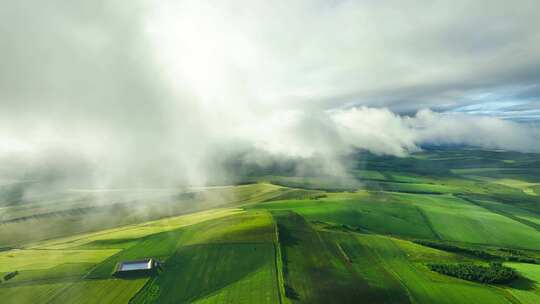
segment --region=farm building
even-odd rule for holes
[[[160,264],[156,260],[152,258],[146,259],[129,261],[125,261],[118,263],[113,274],[113,275],[118,277],[137,276],[153,275],[157,273],[157,270]]]

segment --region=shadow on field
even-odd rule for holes
[[[510,284],[511,287],[520,290],[531,290],[535,289],[536,283],[536,282],[525,277],[521,276],[519,278],[514,281]]]
[[[290,230],[289,230],[282,224],[278,224],[279,237],[279,241],[282,245],[287,246],[291,246],[298,245],[299,243],[299,239],[293,236],[293,235]]]
[[[190,303],[208,296],[235,283],[239,282],[248,276],[259,271],[271,260],[271,244],[261,243],[217,243],[213,244],[201,244],[185,246],[163,264],[163,271],[145,286],[143,290],[134,297],[131,303],[149,303],[154,301],[168,303]],[[245,290],[247,294],[251,290]]]

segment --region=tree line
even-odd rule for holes
[[[497,249],[502,252],[488,252],[484,250],[473,248],[469,248],[445,243],[428,241],[424,240],[415,240],[414,242],[421,245],[433,248],[450,252],[465,254],[474,256],[485,260],[492,261],[501,261],[518,262],[536,264],[540,264],[540,262],[538,259],[528,256],[524,253],[518,250],[513,249],[501,248]]]
[[[446,275],[455,277],[466,280],[487,284],[506,284],[518,278],[518,273],[513,269],[502,265],[500,262],[490,263],[490,266],[484,266],[472,264],[428,264],[427,266],[433,271]]]

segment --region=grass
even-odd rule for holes
[[[394,182],[378,182],[369,184],[369,188],[383,191],[398,192],[407,193],[430,194],[436,194],[459,193],[465,190],[461,187],[452,185],[436,184],[417,183],[401,182],[396,183]]]
[[[533,191],[536,195],[540,195],[540,185],[535,186],[531,187]]]
[[[185,229],[185,235],[183,238],[183,244],[188,245],[210,243],[239,242],[272,242],[274,233],[272,218],[268,212],[262,211],[251,211],[245,213],[237,214],[194,225]]]
[[[358,276],[347,266],[346,261],[336,244],[328,241],[316,231],[299,215],[291,212],[275,212],[274,215],[279,228],[284,277],[286,286],[286,294],[292,302],[309,303],[327,303],[331,302],[342,303],[351,303],[363,296],[368,287],[366,282]]]
[[[468,149],[439,149],[421,151],[405,158],[359,154],[346,165],[351,178],[325,177],[279,176],[267,171],[264,176],[250,176],[254,184],[193,189],[168,201],[159,201],[159,211],[147,217],[122,217],[127,210],[109,214],[103,222],[94,222],[94,212],[77,214],[63,211],[86,206],[80,191],[65,197],[51,197],[2,206],[2,220],[29,216],[27,220],[0,225],[0,275],[17,269],[20,273],[9,281],[0,283],[0,302],[5,303],[337,303],[540,303],[540,268],[534,264],[505,263],[524,276],[508,286],[477,284],[430,271],[426,265],[434,263],[470,263],[486,265],[479,257],[461,252],[446,252],[411,242],[418,239],[481,250],[498,255],[518,254],[540,259],[540,171],[539,155]],[[154,256],[164,262],[163,269],[157,277],[124,280],[111,278],[111,272],[118,261]],[[200,209],[204,211],[157,219],[158,214],[176,214]],[[31,215],[51,210],[55,214],[48,217]],[[153,205],[155,197],[150,191],[146,198]],[[79,226],[83,220],[91,221],[87,227]],[[47,203],[55,206],[48,210]]]
[[[94,265],[106,259],[118,251],[114,249],[100,250],[39,250],[31,249],[29,250],[13,250],[0,253],[0,274],[16,270],[20,273],[9,281],[3,284],[9,285],[27,281],[68,278],[79,278],[83,275]]]
[[[335,233],[334,237],[349,259],[353,268],[367,283],[369,287],[369,298],[374,303],[411,303],[408,291],[402,284],[399,279],[393,273],[382,266],[380,259],[377,255],[359,242],[355,237],[348,234],[339,234]]]
[[[21,206],[11,206],[3,207],[0,222],[5,233],[0,234],[0,247],[9,246],[21,246],[26,244],[55,238],[59,238],[150,221],[190,212],[191,213],[204,210],[241,205],[250,202],[268,199],[281,193],[281,187],[268,184],[254,184],[236,187],[232,186],[196,189],[187,194],[179,190],[164,194],[158,191],[152,195],[147,195],[141,198],[131,200],[120,196],[107,199],[115,203],[96,205],[96,201],[104,201],[101,197],[91,191],[84,193],[89,197],[82,196],[75,201],[67,200],[57,200],[50,203],[40,204],[34,208],[29,207],[37,203],[31,203]],[[131,193],[124,193],[129,198]]]
[[[516,206],[512,205],[499,203],[494,201],[480,200],[476,199],[472,199],[465,197],[467,201],[482,207],[491,211],[510,218],[529,226],[539,231],[540,231],[540,216],[534,213]]]
[[[291,210],[303,216],[310,221],[320,221],[344,224],[361,228],[367,231],[378,233],[399,235],[418,238],[435,238],[435,236],[422,215],[415,206],[408,204],[397,202],[388,194],[374,194],[363,192],[355,194],[332,195],[327,198],[319,199],[315,201],[297,200],[273,202],[255,205],[253,208],[263,208],[269,210]]]
[[[6,283],[6,285],[31,282],[40,282],[47,281],[45,282],[71,281],[80,279],[94,267],[95,263],[90,263],[62,263],[46,269],[32,269],[19,271],[17,275]]]
[[[101,250],[68,250],[58,251],[52,250],[20,249],[0,253],[0,272],[4,272],[16,270],[39,269],[45,269],[66,263],[87,263],[98,262],[117,252],[115,249]]]
[[[217,303],[225,302],[240,303],[276,303],[279,299],[274,250],[275,229],[271,216],[265,211],[250,211],[196,224],[180,230],[181,236],[174,254],[166,260],[163,273],[151,281],[134,299],[134,303],[169,303],[186,302]]]
[[[335,192],[348,191],[354,191],[361,187],[361,183],[357,180],[348,177],[326,176],[319,176],[315,177],[311,176],[262,176],[259,180],[284,187],[323,191]]]
[[[525,193],[531,195],[539,195],[534,192],[534,187],[539,185],[539,183],[533,183],[520,180],[512,179],[497,179],[493,181],[493,182],[497,184],[501,184],[507,186],[515,188],[520,189]]]
[[[10,300],[19,299],[18,290],[27,290],[19,285],[27,282],[44,293],[38,293],[33,297],[27,297],[29,302],[46,297],[52,303],[84,303],[96,301],[95,294],[100,295],[106,290],[111,290],[99,301],[110,302],[126,302],[144,285],[146,280],[119,280],[111,278],[111,273],[117,262],[151,256],[167,262],[168,267],[162,278],[169,276],[175,279],[179,273],[184,273],[186,282],[191,281],[191,271],[185,272],[185,267],[189,264],[194,270],[200,268],[200,264],[190,262],[206,254],[207,267],[205,278],[219,279],[199,288],[186,290],[186,295],[191,301],[196,293],[204,303],[220,302],[225,299],[238,303],[274,303],[278,298],[278,287],[273,247],[274,231],[272,217],[265,211],[240,212],[236,209],[230,210],[218,210],[108,230],[101,233],[96,233],[50,241],[34,245],[33,249],[11,250],[0,253],[0,271],[19,270],[19,275],[0,286]],[[243,255],[242,262],[246,267],[236,271],[234,257]],[[209,285],[216,286],[209,291]],[[253,252],[260,252],[258,256]],[[52,287],[47,288],[41,284]]]
[[[278,301],[278,296],[272,244],[264,243],[254,244],[216,244],[196,245],[184,247],[168,260],[164,267],[164,271],[149,284],[145,288],[134,300],[133,303],[173,303],[186,302],[219,303],[224,301],[230,303],[274,303]]]
[[[323,198],[327,196],[325,192],[321,191],[312,190],[298,189],[287,189],[282,192],[282,193],[267,200],[266,201],[290,200],[297,200],[314,199]]]
[[[535,265],[519,263],[505,263],[505,265],[511,267],[515,269],[523,276],[532,282],[533,286],[533,289],[527,288],[523,288],[520,286],[516,286],[512,288],[507,289],[510,293],[518,299],[521,303],[526,304],[533,304],[540,303],[540,265]]]
[[[141,279],[127,280],[112,279],[98,280],[88,280],[76,282],[70,285],[65,289],[50,299],[48,303],[71,303],[75,304],[106,303],[127,303],[134,295],[147,281],[146,277]]]
[[[374,258],[379,267],[383,268],[402,284],[403,288],[405,288],[412,302],[417,303],[449,303],[453,304],[464,303],[508,303],[508,300],[501,293],[494,289],[488,288],[478,284],[466,282],[436,274],[428,271],[424,265],[412,262],[407,256],[412,253],[403,250],[400,244],[387,237],[367,235],[357,237],[361,246],[364,246]],[[416,251],[423,250],[420,246],[410,245],[412,248],[413,254],[417,255]],[[383,286],[392,286],[383,281]]]
[[[262,201],[271,200],[291,190],[277,185],[270,184],[270,183],[263,182],[260,183],[245,185],[234,187],[230,193],[232,196],[231,200],[234,202],[233,205],[242,205]]]
[[[118,262],[128,260],[135,260],[150,257],[156,258],[160,260],[166,259],[174,253],[179,243],[182,234],[182,230],[174,230],[155,234],[145,237],[135,245],[119,252],[98,265],[86,276],[93,279],[98,278],[109,278],[115,267]]]
[[[378,171],[372,170],[353,170],[354,174],[354,175],[363,180],[386,180],[388,177],[384,174]]]
[[[443,240],[492,245],[536,250],[540,249],[540,234],[533,228],[511,219],[460,199],[452,197],[430,196],[414,196],[415,204],[424,212],[431,223],[437,234]]]
[[[97,232],[83,234],[60,238],[36,243],[29,246],[30,248],[49,249],[91,248],[125,248],[127,243],[132,242],[138,239],[149,235],[172,230],[236,214],[244,212],[236,208],[227,208],[225,209],[215,209],[152,221],[134,225],[130,225],[111,229],[107,229]]]
[[[8,284],[0,284],[0,299],[2,299],[2,303],[9,304],[23,304],[46,303],[53,299],[56,294],[69,283],[61,282],[55,283],[31,284],[25,285],[5,286]]]

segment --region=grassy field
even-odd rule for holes
[[[69,283],[63,282],[58,282],[54,283],[32,284],[11,286],[7,287],[2,285],[0,288],[0,296],[4,304],[5,303],[48,303],[67,286],[69,286]]]
[[[142,288],[147,280],[148,279],[144,279],[124,280],[115,279],[93,280],[87,280],[75,282],[71,284],[65,289],[60,292],[49,300],[49,303],[72,303],[83,304],[100,302],[103,303],[127,303],[134,295],[138,290]]]
[[[421,263],[411,261],[410,256],[426,255],[425,249],[420,246],[408,246],[406,251],[395,241],[387,237],[366,235],[358,238],[359,243],[367,248],[376,259],[376,263],[394,276],[400,282],[407,293],[412,303],[511,303],[502,293],[493,288],[485,287],[481,285],[442,276],[431,272]],[[452,260],[451,256],[444,255],[438,257],[437,260]],[[383,281],[382,285],[387,285]]]
[[[132,303],[183,303],[199,301],[206,303],[219,303],[223,300],[229,303],[274,303],[278,301],[276,278],[272,244],[266,243],[245,244],[217,244],[195,245],[184,247],[166,262],[164,272],[144,288]]]
[[[145,283],[147,279],[131,280],[120,280],[110,278],[117,261],[152,256],[163,260],[174,254],[180,246],[180,238],[188,227],[212,220],[214,224],[219,219],[243,214],[239,209],[215,209],[208,211],[129,226],[31,244],[26,248],[8,250],[0,252],[0,273],[4,274],[13,271],[19,271],[13,279],[0,283],[0,295],[6,295],[5,299],[10,303],[38,303],[42,302],[61,303],[105,303],[93,296],[105,292],[103,301],[122,303],[127,302]]]
[[[22,200],[15,194],[28,183],[13,183],[0,186],[0,298],[2,303],[342,303],[525,303],[540,303],[540,269],[538,264],[509,262],[508,257],[517,256],[532,263],[540,257],[540,155],[469,149],[440,149],[423,151],[401,158],[360,153],[347,161],[348,177],[276,174],[267,170],[261,175],[250,173],[248,180],[251,184],[184,189],[146,190],[139,193],[113,192],[106,195],[117,202],[98,210],[88,205],[98,192],[82,189]],[[520,273],[520,278],[506,285],[490,285],[471,282],[433,272],[426,265],[432,263],[470,263],[485,265],[492,260],[472,253],[444,251],[420,245],[425,241],[490,253]],[[157,275],[128,279],[113,278],[111,274],[118,262],[148,257],[157,258],[163,264]],[[5,279],[4,275],[14,271],[18,272],[12,279]],[[142,217],[140,210],[155,210]]]
[[[454,241],[483,244],[488,244],[506,247],[510,247],[540,250],[540,233],[535,229],[505,216],[490,211],[486,209],[454,197],[428,196],[411,198],[426,216],[440,239]]]
[[[181,237],[172,256],[165,261],[163,273],[149,283],[134,299],[134,303],[169,303],[188,302],[219,303],[223,301],[235,303],[276,303],[279,299],[277,277],[274,252],[274,228],[271,216],[267,212],[255,211],[230,216],[194,225],[181,230]]]
[[[367,283],[368,288],[365,289],[363,298],[370,299],[370,302],[377,303],[411,303],[411,299],[406,288],[402,284],[398,277],[396,277],[392,271],[387,269],[382,265],[379,257],[371,250],[362,244],[357,240],[356,236],[349,233],[332,233],[327,235],[327,239],[333,239],[342,251],[346,259],[353,271]]]
[[[99,192],[85,191],[85,195],[80,198],[76,197],[71,200],[54,200],[41,203],[30,202],[17,206],[10,206],[3,207],[0,200],[0,226],[3,233],[0,234],[0,247],[16,247],[30,243],[75,235],[134,224],[138,224],[182,214],[225,207],[230,207],[256,201],[268,200],[281,194],[286,190],[281,187],[265,183],[247,185],[201,188],[194,189],[188,192],[184,190],[168,191],[164,193],[156,191],[133,198],[128,193],[120,192],[111,197],[105,196]],[[29,208],[36,203],[37,207]]]
[[[340,303],[353,303],[364,295],[368,287],[366,282],[349,269],[344,257],[335,243],[329,242],[306,222],[302,217],[295,213],[286,211],[274,213],[278,226],[281,246],[286,288],[289,292],[287,297],[294,302],[307,303],[328,303],[334,301]]]
[[[428,238],[435,237],[429,226],[422,215],[415,206],[398,202],[392,200],[390,195],[363,192],[352,194],[337,194],[329,195],[328,198],[319,199],[315,201],[297,200],[272,202],[260,204],[253,207],[271,210],[292,210],[300,214],[310,221],[321,221],[351,225],[367,231],[386,234],[394,234],[419,238]]]

